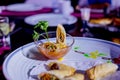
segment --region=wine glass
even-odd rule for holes
[[[9,21],[8,17],[1,17],[0,15],[0,47],[3,48],[3,46],[5,50],[8,46],[8,48],[12,47],[10,45],[10,37],[9,32],[10,34],[10,28]]]
[[[83,37],[88,36],[92,36],[88,28],[88,25],[87,24],[90,18],[90,10],[91,12],[90,8],[85,7],[80,9],[81,13],[82,25],[82,29],[81,27],[80,32],[82,32],[82,35]]]

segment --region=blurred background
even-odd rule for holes
[[[33,42],[32,36],[33,30],[34,27],[36,23],[43,20],[48,21],[49,25],[48,31],[55,31],[56,29],[57,24],[62,24],[65,28],[67,33],[71,34],[73,36],[81,37],[85,37],[101,39],[110,41],[120,44],[120,1],[118,0],[0,0],[0,78],[1,80],[5,80],[5,78],[2,71],[2,67],[4,59],[13,51],[21,46],[31,42]],[[44,32],[40,30],[39,30],[39,32]]]

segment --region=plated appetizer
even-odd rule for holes
[[[41,34],[35,31],[34,32],[33,36],[34,42],[35,42],[40,53],[41,54],[50,59],[58,59],[62,57],[67,54],[67,53],[71,48],[74,42],[74,40],[72,36],[68,34],[67,34],[64,28],[61,24],[58,24],[56,31],[57,32],[48,32],[47,30],[48,26],[48,22],[46,21],[42,21],[38,23],[35,27],[35,28],[39,28],[45,31],[45,33],[41,33]],[[72,41],[70,42],[69,42],[65,39],[68,39]],[[50,39],[55,39],[54,41]],[[43,42],[41,41],[44,40]]]
[[[78,72],[76,71],[78,70],[73,67],[69,65],[64,64],[59,62],[51,62],[47,65],[48,69],[48,70],[44,72],[42,72],[39,74],[38,75],[38,79],[41,80],[102,80],[109,76],[110,76],[116,72],[118,68],[118,66],[116,64],[112,63],[104,63],[94,66],[87,70],[86,70],[84,74],[80,72]]]

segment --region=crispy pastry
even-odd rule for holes
[[[61,24],[58,24],[56,32],[56,42],[60,44],[66,44],[66,32],[64,28]]]
[[[38,77],[39,80],[63,80],[64,77],[72,75],[71,71],[67,70],[49,70],[51,71],[44,72],[39,74]]]
[[[115,72],[118,68],[119,67],[115,64],[111,63],[105,63],[103,64],[102,64],[95,66],[91,68],[86,71],[86,74],[89,79],[90,80],[100,80],[105,77]]]
[[[47,65],[50,71],[51,70],[69,70],[69,71],[72,75],[76,70],[76,69],[72,67],[61,63],[55,62],[51,62]]]
[[[47,66],[49,70],[49,71],[41,73],[38,75],[38,79],[41,80],[52,80],[50,79],[55,80],[63,80],[64,77],[73,75],[76,70],[74,70],[76,69],[70,66],[68,66],[64,64],[56,62],[50,62]]]
[[[63,80],[84,80],[84,75],[80,73],[75,73],[75,74],[64,78]]]

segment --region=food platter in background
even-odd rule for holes
[[[6,9],[6,10],[10,11],[21,12],[34,11],[42,9],[42,7],[37,5],[24,3],[19,3],[15,4],[12,4],[7,6]]]
[[[91,28],[99,28],[107,30],[111,32],[120,32],[120,27],[119,29],[120,23],[120,18],[99,18],[97,19],[90,19],[88,23],[88,26]]]
[[[108,18],[101,18],[97,19],[92,19],[88,22],[88,26],[91,27],[103,27],[107,26],[111,24],[113,20]]]
[[[50,27],[56,27],[57,25],[58,24],[69,25],[73,24],[77,22],[77,18],[71,15],[65,16],[61,14],[47,13],[45,14],[38,14],[26,17],[24,21],[26,21],[24,22],[30,25],[34,25],[33,26],[37,24],[35,23],[38,23],[40,21],[48,21]]]

